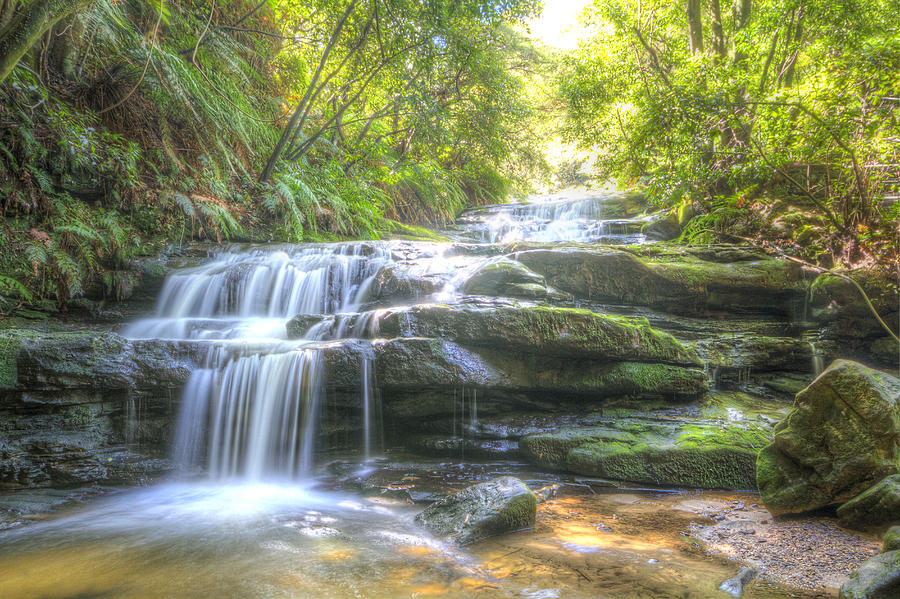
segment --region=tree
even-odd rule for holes
[[[691,1],[679,6],[655,0],[597,1],[585,14],[599,34],[583,43],[568,60],[559,87],[567,106],[566,131],[569,138],[597,151],[600,175],[641,179],[649,185],[651,195],[666,204],[688,198],[699,210],[711,212],[705,231],[715,228],[712,222],[761,222],[778,218],[752,202],[765,193],[790,198],[806,216],[787,231],[815,230],[818,250],[852,263],[896,255],[896,203],[885,199],[892,194],[890,164],[897,164],[897,151],[891,140],[896,132],[897,47],[892,33],[892,6],[883,0],[787,0],[732,0],[731,18],[723,19],[719,0],[707,2],[708,27],[703,27],[700,3]]]
[[[4,1],[0,7],[0,84],[6,79],[18,63],[49,29],[62,19],[67,17],[80,8],[91,4],[93,0],[46,0],[16,1]]]
[[[290,50],[302,56],[312,75],[294,88],[296,100],[292,114],[259,179],[267,182],[280,160],[299,161],[323,140],[336,141],[356,155],[365,145],[386,140],[394,142],[393,150],[401,157],[408,155],[415,141],[442,119],[436,113],[462,109],[466,105],[462,95],[474,91],[477,81],[499,60],[498,47],[504,45],[501,24],[526,17],[537,9],[535,0],[515,0],[499,3],[482,0],[449,3],[436,0],[420,1],[350,0],[341,6],[329,1],[311,5],[287,5],[283,10],[288,32],[310,22],[316,22],[310,41]],[[483,107],[489,112],[490,102]]]

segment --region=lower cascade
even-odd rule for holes
[[[206,366],[194,372],[185,389],[176,435],[175,457],[182,469],[200,465],[205,453],[208,463],[207,468],[211,478],[236,478],[259,480],[265,477],[291,477],[310,473],[321,384],[321,355],[316,349],[298,348],[270,353],[235,351],[219,346],[211,353]]]
[[[354,243],[300,249],[275,247],[225,251],[201,266],[181,270],[168,277],[161,293],[155,317],[131,324],[125,334],[137,339],[159,335],[201,341],[206,355],[203,367],[195,369],[185,387],[175,437],[174,457],[183,473],[205,470],[211,479],[263,480],[305,477],[312,473],[319,406],[322,393],[322,362],[320,350],[309,342],[283,340],[287,318],[296,314],[346,314],[355,311],[379,267],[391,260],[389,250]],[[367,455],[372,450],[371,421],[373,416],[370,360],[363,360],[363,383],[364,439],[360,440]],[[315,327],[308,334],[314,339],[322,339]]]

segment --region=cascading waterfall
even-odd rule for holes
[[[300,476],[311,472],[322,383],[322,353],[311,340],[286,341],[285,323],[294,314],[354,313],[378,269],[391,260],[388,250],[359,243],[301,248],[230,250],[199,266],[178,271],[166,280],[154,318],[132,324],[124,333],[135,338],[154,337],[208,341],[209,345],[204,365],[193,372],[184,391],[173,456],[186,471],[205,465],[212,479],[236,478],[254,480]],[[371,422],[374,413],[371,381],[364,381],[363,395],[366,427],[365,452],[372,451]],[[371,370],[371,359],[365,360],[366,378]]]
[[[605,215],[605,205],[610,196],[592,195],[587,197],[559,198],[540,198],[519,204],[490,207],[481,210],[472,221],[474,225],[473,229],[481,240],[493,243],[507,243],[521,241],[551,242],[556,241],[593,242],[601,240],[612,243],[645,243],[647,238],[641,233],[641,226],[647,222],[646,218],[612,219]]]

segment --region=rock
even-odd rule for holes
[[[885,336],[875,340],[870,345],[869,350],[873,355],[887,363],[896,366],[900,360],[900,346],[890,337]]]
[[[763,501],[774,514],[798,513],[848,501],[886,476],[897,473],[900,466],[900,380],[852,361],[836,360],[804,390],[797,394],[792,412],[775,428],[774,442],[761,451],[757,464],[757,482]]]
[[[900,526],[893,526],[883,535],[883,546],[882,551],[885,552],[900,550]]]
[[[527,460],[539,466],[605,478],[660,485],[705,488],[751,489],[755,481],[755,464],[757,452],[769,440],[761,427],[724,426],[718,423],[692,424],[677,421],[669,422],[648,419],[616,418],[593,427],[569,428],[549,433],[529,435],[519,440],[520,454]]]
[[[548,356],[585,359],[628,360],[671,364],[702,365],[695,352],[681,344],[670,335],[652,328],[646,319],[612,316],[581,309],[544,307],[510,307],[458,308],[435,304],[423,304],[406,309],[386,312],[379,322],[380,335],[386,337],[439,337],[452,340],[464,346],[507,349],[514,347]]]
[[[683,223],[679,219],[678,209],[670,209],[653,214],[650,218],[650,221],[644,225],[641,231],[646,236],[651,239],[666,241],[676,238],[682,233]]]
[[[416,521],[437,536],[446,538],[460,545],[468,545],[490,536],[531,528],[535,525],[537,498],[522,481],[512,477],[503,477],[492,481],[474,485],[438,501],[416,516]]]
[[[737,575],[727,580],[723,581],[719,587],[719,589],[735,597],[740,597],[743,592],[744,586],[748,583],[756,576],[757,572],[755,569],[743,566]]]
[[[857,526],[862,525],[871,525],[875,526],[879,524],[900,522],[900,473],[886,477],[873,486],[842,505],[837,509],[837,514],[845,523]]]
[[[544,278],[528,269],[519,262],[504,257],[487,263],[473,273],[464,284],[463,292],[470,295],[504,295],[509,286],[519,284],[535,284],[541,286],[546,286]]]
[[[161,388],[176,389],[185,383],[199,357],[196,343],[159,340],[128,340],[116,334],[92,331],[42,333],[34,331],[10,331],[6,349],[0,357],[0,390],[22,388],[32,392],[81,389],[102,390],[157,390]]]
[[[753,334],[737,334],[727,336],[704,339],[696,343],[698,354],[712,366],[720,368],[749,369],[755,372],[763,372],[776,371],[811,372],[813,355],[810,343],[801,339],[785,337],[775,337]]]
[[[895,550],[876,555],[862,563],[858,569],[851,574],[849,579],[840,589],[839,599],[895,599],[900,596],[900,550]]]
[[[803,302],[805,291],[801,270],[796,264],[770,257],[761,252],[732,246],[711,246],[705,249],[687,248],[667,250],[654,246],[630,251],[606,248],[577,247],[552,249],[527,249],[511,256],[534,272],[544,276],[547,284],[581,299],[617,302],[656,307],[681,314],[703,314],[710,311],[724,311],[730,314],[757,313],[792,315]]]
[[[558,492],[560,488],[560,484],[551,484],[534,491],[535,496],[537,497],[538,503],[542,503],[557,497]]]
[[[365,301],[384,303],[389,301],[404,300],[421,300],[438,291],[443,287],[444,282],[437,278],[418,273],[407,264],[403,262],[394,262],[385,265],[379,269],[371,283]]]
[[[412,435],[406,440],[405,448],[420,454],[461,458],[514,459],[518,451],[518,442],[502,439],[477,439],[457,437],[446,437],[435,435]]]

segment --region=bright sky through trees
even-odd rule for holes
[[[545,0],[543,10],[540,18],[529,20],[529,25],[533,37],[550,47],[565,51],[575,50],[579,39],[588,31],[578,21],[578,17],[585,7],[590,4],[590,0]]]

